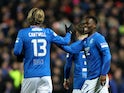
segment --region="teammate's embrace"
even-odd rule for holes
[[[78,41],[74,43],[69,46],[63,46],[63,48],[66,52],[73,53],[78,53],[82,48],[85,52],[87,64],[87,79],[84,83],[83,87],[82,88],[82,93],[108,93],[108,83],[107,74],[110,68],[110,64],[111,56],[109,47],[105,39],[102,35],[97,32],[96,33],[97,22],[96,18],[91,16],[89,16],[85,18],[81,24],[84,26],[84,34],[88,34],[88,37],[81,41]]]
[[[25,28],[20,30],[17,37],[14,48],[14,54],[17,56],[21,55],[21,54],[23,50],[24,58],[24,80],[22,84],[21,93],[52,93],[52,87],[50,65],[50,48],[52,41],[53,43],[62,44],[67,44],[70,42],[71,34],[70,35],[71,30],[71,26],[67,28],[66,26],[66,32],[67,32],[65,37],[61,37],[59,36],[54,32],[50,29],[48,28],[44,28],[41,26],[44,20],[45,15],[42,9],[34,8],[30,10],[27,17],[27,20],[30,26],[31,27]]]

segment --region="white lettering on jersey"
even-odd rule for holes
[[[32,28],[32,31],[42,31],[42,28],[34,27],[36,28]]]
[[[42,59],[33,59],[33,65],[39,65],[44,64],[44,60]]]
[[[43,32],[29,32],[28,35],[30,37],[39,37],[37,36],[42,37],[46,37],[46,34]]]
[[[105,41],[104,43],[100,43],[101,48],[109,47],[108,46],[108,45]]]

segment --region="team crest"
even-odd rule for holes
[[[90,52],[90,47],[86,47],[85,50],[86,56],[90,55],[89,50]]]

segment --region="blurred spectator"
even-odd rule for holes
[[[117,67],[114,73],[112,78],[110,80],[110,88],[112,93],[124,93],[124,82],[123,84],[124,80],[122,73],[122,69],[121,68],[117,66]]]
[[[21,84],[23,77],[23,75],[19,69],[19,63],[15,62],[14,63],[13,61],[12,68],[9,72],[10,77],[13,79],[15,92],[18,93],[20,92]]]

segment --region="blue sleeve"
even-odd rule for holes
[[[66,57],[66,62],[64,66],[64,78],[67,79],[69,78],[70,74],[70,72],[72,64],[73,55],[68,53]]]
[[[52,35],[51,38],[51,42],[58,44],[61,44],[66,45],[70,43],[71,39],[71,34],[70,33],[66,33],[65,37],[62,37],[58,35],[53,31],[50,29],[51,35]]]
[[[23,42],[22,38],[23,40],[22,36],[23,36],[20,30],[19,32],[16,39],[14,47],[14,55],[18,56],[21,55],[23,47]]]
[[[102,66],[101,75],[105,75],[109,72],[111,59],[111,56],[109,47],[104,37],[102,36],[100,36],[96,38],[96,44],[98,48],[100,51],[100,53],[102,57]]]
[[[77,41],[68,46],[69,45],[63,45],[61,46],[63,50],[67,52],[72,54],[79,53],[83,48],[83,40],[79,40],[81,41]]]

